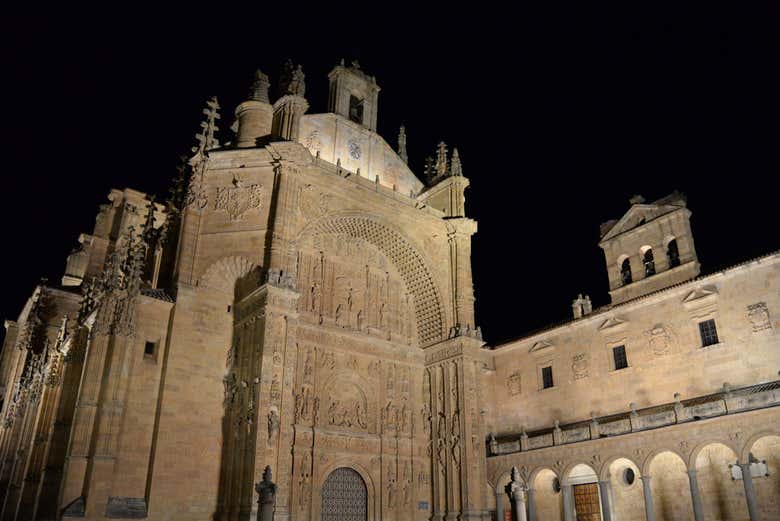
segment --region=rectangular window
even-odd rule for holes
[[[719,343],[715,321],[714,319],[709,319],[698,324],[702,343],[702,347],[713,345]]]
[[[363,100],[351,94],[349,104],[349,118],[350,120],[363,125]]]
[[[542,383],[543,389],[551,388],[554,385],[553,380],[552,366],[542,367]]]
[[[628,365],[625,347],[623,344],[619,346],[613,347],[614,370],[619,370],[624,369],[628,367]]]
[[[144,351],[144,356],[147,357],[154,357],[155,355],[156,347],[156,343],[147,341],[145,344]]]

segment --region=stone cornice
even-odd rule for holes
[[[755,267],[772,265],[780,262],[780,250],[733,266],[723,270],[653,292],[619,304],[604,306],[595,310],[590,314],[584,317],[548,327],[531,334],[492,347],[491,351],[496,355],[503,355],[538,341],[582,327],[597,327],[611,316],[615,316],[629,313],[637,309],[669,299],[676,298],[680,301],[694,289],[714,283],[724,279],[739,275]]]

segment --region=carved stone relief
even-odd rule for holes
[[[515,371],[507,377],[506,381],[506,385],[510,395],[515,396],[521,393],[521,375],[520,371]]]
[[[645,334],[648,338],[649,346],[653,353],[657,356],[661,356],[669,353],[671,348],[672,338],[671,330],[668,326],[664,326],[659,324],[652,329],[645,332]]]
[[[240,174],[234,174],[231,187],[217,187],[216,191],[215,206],[215,210],[227,212],[230,221],[238,221],[250,210],[261,208],[264,188],[259,184],[248,184]]]
[[[748,318],[751,323],[753,333],[771,329],[772,326],[767,306],[765,302],[760,302],[747,306],[748,314]]]
[[[573,378],[576,380],[589,377],[589,359],[587,353],[579,353],[574,355],[572,359],[572,368]]]

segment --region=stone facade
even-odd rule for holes
[[[777,512],[778,430],[777,323],[779,255],[770,256],[700,279],[685,201],[677,194],[651,204],[636,200],[625,218],[603,226],[602,241],[615,305],[593,311],[587,296],[573,302],[574,321],[491,349],[486,347],[475,324],[470,252],[476,222],[465,216],[464,194],[468,184],[457,151],[440,142],[420,181],[407,165],[404,128],[396,150],[376,133],[379,86],[357,64],[336,66],[330,75],[329,113],[309,115],[304,72],[290,62],[278,80],[278,97],[271,103],[269,77],[258,71],[246,100],[235,110],[234,141],[218,142],[219,102],[209,100],[193,155],[181,169],[165,205],[136,190],[112,190],[91,232],[80,235],[60,284],[40,283],[15,322],[7,321],[1,361],[0,520],[103,519],[249,520],[258,516],[258,491],[265,491],[260,504],[277,519],[488,520],[510,502],[518,519],[570,519],[585,489],[570,488],[597,482],[605,519],[642,519],[647,506],[635,483],[616,486],[630,467],[660,499],[657,519],[671,519],[693,505],[667,498],[696,468],[701,491],[722,491],[736,463],[770,472],[755,479],[756,506],[767,520]],[[739,519],[749,501],[736,492],[705,519]],[[702,323],[714,319],[718,340],[701,348]],[[613,348],[623,345],[628,368],[617,367]],[[620,271],[626,258],[636,275],[628,281]],[[648,248],[658,252],[653,269],[646,269]]]

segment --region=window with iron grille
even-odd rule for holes
[[[628,365],[625,347],[624,345],[613,347],[614,370],[626,369]]]
[[[714,318],[698,323],[702,343],[702,347],[713,345],[719,343],[717,331],[715,322]]]
[[[542,383],[543,389],[551,388],[554,384],[553,381],[552,366],[542,367]]]

